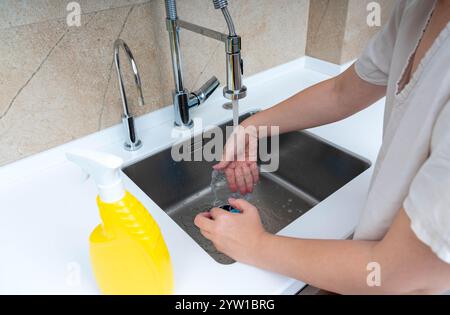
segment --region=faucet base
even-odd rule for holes
[[[176,124],[178,123],[174,122],[174,127],[180,130],[188,130],[192,128],[193,128],[194,124],[193,120],[191,120],[186,124]]]
[[[124,145],[124,149],[128,151],[135,151],[141,148],[142,147],[142,143],[138,136],[136,132],[135,122],[133,117],[127,116],[122,116],[122,122],[124,131],[126,136]]]
[[[141,140],[138,140],[135,144],[124,143],[124,149],[127,151],[131,151],[129,152],[135,151],[141,148],[142,146],[143,145]]]

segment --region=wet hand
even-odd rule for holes
[[[248,127],[238,126],[228,140],[224,149],[224,153],[221,162],[213,167],[216,170],[222,171],[225,173],[230,190],[233,192],[239,191],[242,195],[253,192],[253,187],[259,180],[259,171],[257,163],[257,154],[258,138],[256,128]]]
[[[258,209],[246,201],[241,199],[238,200],[230,198],[229,202],[232,207],[241,211],[241,214],[234,214],[219,208],[214,208],[209,212],[197,215],[194,222],[201,232],[204,237],[212,241],[217,250],[227,255],[237,261],[250,264],[255,260],[262,247],[265,238],[269,235],[262,225],[259,214]]]

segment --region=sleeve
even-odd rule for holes
[[[450,264],[450,128],[450,101],[439,116],[433,131],[430,155],[428,159],[423,165],[412,182],[409,193],[404,203],[404,208],[411,221],[411,228],[419,239],[431,248],[434,253],[442,260]]]
[[[392,14],[384,28],[376,35],[372,38],[362,54],[355,63],[355,70],[359,77],[365,81],[373,84],[385,86],[388,84],[388,80],[392,58],[397,37],[398,30],[406,3],[404,0],[398,0]]]

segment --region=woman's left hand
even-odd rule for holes
[[[241,213],[231,213],[219,208],[214,208],[209,212],[197,214],[194,223],[200,230],[203,236],[212,241],[217,250],[227,255],[237,261],[249,264],[253,263],[262,249],[262,245],[265,238],[269,236],[262,225],[258,211],[258,209],[246,201],[241,199],[238,200],[230,198],[229,202],[232,207],[241,211]]]

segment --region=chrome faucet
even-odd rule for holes
[[[126,43],[122,39],[117,39],[114,44],[114,58],[117,75],[123,108],[122,121],[125,134],[125,139],[124,148],[129,151],[135,151],[142,147],[142,143],[136,132],[134,119],[129,110],[128,102],[122,76],[119,54],[121,46],[124,49],[134,75],[135,83],[138,95],[138,101],[140,106],[144,106],[144,101],[141,81],[137,65],[130,49]]]
[[[169,35],[170,44],[175,85],[175,90],[173,93],[173,99],[175,114],[175,125],[179,127],[191,128],[193,124],[189,111],[191,107],[195,107],[203,103],[217,88],[220,84],[216,77],[213,77],[202,86],[198,91],[191,93],[184,87],[182,65],[182,59],[180,45],[179,34],[180,28],[182,28],[216,40],[221,41],[225,44],[227,81],[223,93],[224,97],[234,101],[246,97],[247,89],[242,83],[243,67],[243,62],[241,56],[241,37],[236,34],[235,28],[230,14],[228,10],[228,0],[213,0],[214,7],[221,10],[223,14],[228,27],[228,35],[200,26],[184,21],[178,18],[176,4],[176,0],[165,0],[166,10],[167,15],[166,24]]]

